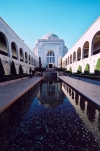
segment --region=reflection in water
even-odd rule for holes
[[[63,103],[63,100],[65,96],[63,92],[61,91],[62,83],[59,83],[59,84],[54,81],[48,81],[43,83],[42,81],[40,84],[40,91],[37,96],[38,100],[39,100],[39,104],[46,106],[44,107],[49,107],[54,108],[59,105]]]
[[[81,96],[80,99],[80,107],[83,112],[84,112],[85,108],[85,101]]]
[[[98,130],[100,127],[100,115],[99,111],[95,108],[95,119],[94,123],[91,123],[87,116],[88,102],[85,100],[73,90],[61,82],[57,82],[53,81],[52,82],[44,81],[37,85],[22,97],[18,100],[4,112],[2,114],[0,124],[2,123],[1,130],[1,134],[2,138],[1,142],[2,146],[0,146],[1,151],[22,151],[20,150],[29,151],[66,151],[100,151],[100,131]],[[78,99],[78,103],[76,106],[76,99]],[[67,93],[67,88],[69,90]],[[53,92],[52,94],[51,96],[51,92]],[[88,113],[91,114],[91,112]]]
[[[78,104],[78,102],[79,96],[76,92],[75,95],[75,100],[77,106]]]
[[[72,95],[76,94],[75,95],[75,98],[74,96],[70,97],[70,94],[66,91],[65,90],[65,83],[63,83],[62,89],[66,95],[66,96],[74,107],[79,116],[85,124],[88,130],[92,132],[92,133],[95,138],[95,139],[99,144],[100,140],[100,111],[97,109],[87,101],[83,98],[77,93],[73,90],[72,91]],[[67,87],[69,90],[68,86]]]
[[[72,99],[74,99],[74,91],[72,91]]]
[[[71,88],[69,88],[69,94],[71,97]]]
[[[91,122],[92,124],[95,120],[95,108],[89,103],[87,103],[87,116],[88,118]]]
[[[98,128],[100,132],[100,113],[99,111],[98,122]]]

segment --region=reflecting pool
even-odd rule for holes
[[[93,105],[83,98],[66,84],[60,81],[56,80],[52,81],[43,81],[41,82],[31,89],[0,115],[0,131],[1,129],[0,136],[0,145],[1,151],[58,151],[100,151],[100,109],[98,109]]]

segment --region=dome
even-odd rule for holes
[[[52,33],[50,34],[46,34],[41,38],[44,39],[58,39],[60,38],[56,35]]]

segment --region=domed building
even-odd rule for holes
[[[56,67],[60,67],[60,62],[62,57],[67,53],[68,49],[65,45],[64,42],[64,40],[59,38],[58,36],[52,33],[48,34],[45,34],[42,38],[37,40],[36,43],[36,45],[33,50],[35,54],[39,57],[41,57],[42,68],[43,67],[47,67],[49,69]]]

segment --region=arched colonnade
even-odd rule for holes
[[[13,41],[9,42],[9,38],[7,38],[7,37],[1,30],[0,32],[0,57],[2,61],[4,67],[5,73],[6,74],[10,74],[10,64],[12,60],[14,61],[17,73],[19,72],[18,68],[20,64],[22,65],[24,72],[25,73],[29,73],[29,68],[31,67],[33,70],[37,65],[38,67],[38,62],[36,58],[37,58],[30,50],[30,53],[28,49],[28,53],[26,49],[26,51],[20,46],[18,49],[17,43]]]
[[[98,59],[99,57],[100,59],[100,16],[94,23],[87,31],[79,40],[72,48],[72,49],[68,51],[64,57],[62,58],[63,66],[63,67],[67,68],[68,71],[70,67],[72,68],[72,72],[77,72],[77,71],[79,64],[82,68],[82,72],[84,72],[85,67],[87,63],[90,65],[90,72],[93,73],[95,69],[96,63]]]

